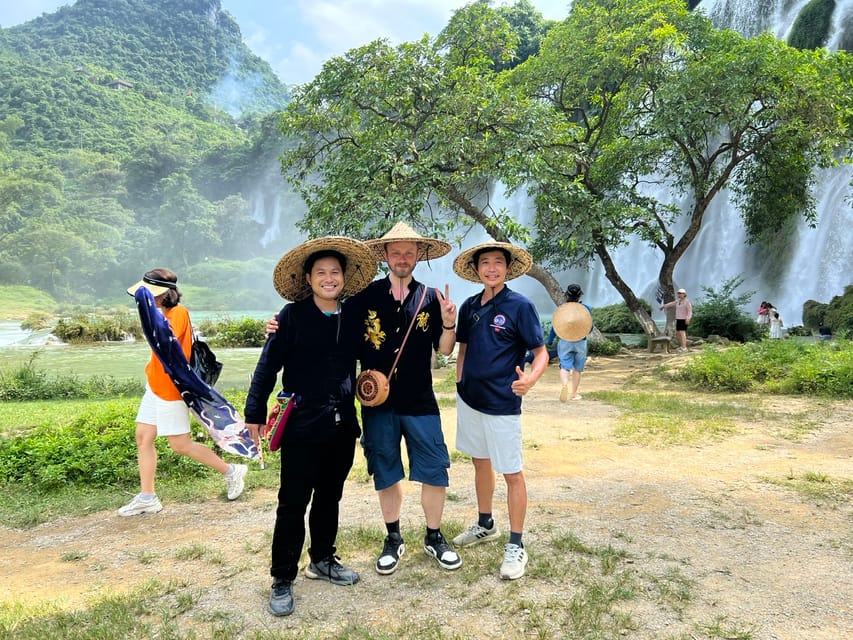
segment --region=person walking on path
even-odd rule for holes
[[[500,570],[500,578],[515,579],[524,576],[528,555],[522,540],[527,508],[527,490],[523,472],[521,414],[522,397],[532,388],[548,366],[548,355],[540,322],[535,306],[528,298],[506,287],[506,282],[527,272],[533,264],[528,252],[509,243],[489,242],[464,250],[454,261],[453,270],[464,279],[483,284],[483,291],[465,300],[460,307],[457,334],[459,349],[457,359],[457,449],[473,458],[479,519],[452,541],[460,548],[496,539],[500,533],[492,514],[496,472],[502,474],[507,485],[507,503],[510,531]],[[524,357],[528,349],[535,355],[529,372],[524,372]]]
[[[246,425],[257,443],[267,416],[267,402],[281,370],[282,390],[290,394],[294,403],[281,440],[281,467],[277,509],[271,548],[271,575],[273,580],[268,609],[275,616],[289,616],[294,610],[293,586],[305,538],[305,512],[309,504],[310,559],[304,573],[307,578],[327,580],[336,585],[352,585],[359,581],[359,574],[340,563],[335,546],[339,523],[339,506],[346,478],[351,468],[359,430],[354,401],[356,358],[360,335],[360,321],[340,300],[363,289],[376,274],[376,263],[368,246],[346,237],[327,237],[307,241],[283,255],[275,269],[274,284],[281,296],[290,302],[279,312],[276,331],[268,337],[255,368],[245,406]]]
[[[687,327],[692,317],[692,303],[687,297],[687,293],[685,289],[681,288],[677,290],[677,299],[660,306],[660,310],[668,310],[675,307],[676,331],[680,345],[678,351],[683,353],[688,351],[687,344]]]
[[[566,402],[570,398],[574,401],[581,400],[582,396],[578,392],[582,372],[584,371],[588,353],[588,345],[586,336],[580,339],[571,341],[560,339],[557,347],[557,351],[560,362],[560,369],[561,389],[559,398],[561,402]],[[568,286],[565,295],[566,302],[576,302],[582,304],[591,313],[590,307],[579,300],[583,294],[580,285],[572,283]],[[571,395],[569,395],[569,384],[571,380]]]
[[[223,474],[228,500],[236,500],[243,491],[247,468],[246,464],[229,464],[208,447],[192,440],[190,426],[190,410],[153,349],[145,369],[146,387],[136,418],[136,438],[140,492],[127,504],[118,509],[119,516],[130,516],[161,512],[163,508],[155,490],[155,479],[158,459],[155,443],[156,436],[165,436],[171,449],[177,454],[186,456]],[[180,302],[182,295],[177,286],[177,275],[164,267],[147,271],[141,280],[126,290],[132,297],[142,286],[150,292],[158,309],[166,319],[185,356],[189,360],[192,344],[192,326],[188,310]]]

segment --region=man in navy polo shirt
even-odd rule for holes
[[[523,473],[521,419],[521,400],[546,370],[549,360],[537,311],[529,299],[507,287],[505,282],[527,272],[532,265],[532,257],[524,250],[508,243],[490,242],[473,247],[460,254],[454,262],[454,270],[460,277],[485,285],[482,292],[467,299],[460,308],[456,336],[459,346],[457,361],[457,449],[471,456],[475,471],[475,484],[479,515],[478,521],[453,540],[460,547],[498,538],[499,532],[492,516],[495,472],[503,474],[507,487],[507,499],[510,533],[500,571],[501,579],[515,579],[523,577],[528,558],[522,539],[527,503],[527,491]],[[534,354],[530,372],[524,371],[525,354],[529,349]]]

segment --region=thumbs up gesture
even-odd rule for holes
[[[535,382],[521,367],[517,366],[515,370],[518,377],[514,382],[513,380],[511,387],[514,394],[520,396],[524,396],[532,387]]]

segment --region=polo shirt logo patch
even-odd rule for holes
[[[507,321],[506,315],[499,313],[494,316],[494,317],[490,325],[496,332],[500,332],[505,326]]]

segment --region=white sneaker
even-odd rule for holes
[[[224,476],[227,492],[227,498],[230,500],[235,500],[241,495],[244,489],[244,481],[247,474],[247,466],[244,464],[235,464],[233,470],[233,472]]]
[[[148,500],[143,500],[138,493],[128,504],[117,510],[118,515],[126,517],[129,516],[140,515],[148,513],[158,513],[163,509],[162,504],[156,496]]]
[[[500,569],[500,577],[503,579],[513,580],[522,577],[525,572],[525,568],[528,562],[528,556],[525,549],[516,544],[508,543],[505,547],[504,559]]]
[[[491,529],[487,529],[475,523],[453,539],[453,544],[458,547],[462,547],[469,546],[497,538],[500,535],[495,522]]]

